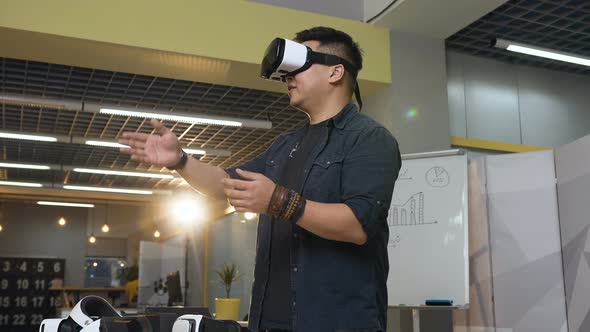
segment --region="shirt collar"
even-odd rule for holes
[[[343,129],[346,123],[358,112],[358,108],[356,104],[349,102],[343,109],[328,121],[328,126],[332,125],[333,126],[339,129]]]

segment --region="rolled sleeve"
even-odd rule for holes
[[[363,228],[369,241],[380,228],[380,223],[387,223],[387,216],[396,180],[401,166],[401,159],[397,142],[388,130],[382,127],[377,127],[360,134],[359,138],[344,160],[342,172],[342,194],[343,202],[351,209]]]

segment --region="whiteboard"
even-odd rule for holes
[[[393,306],[415,306],[424,305],[426,299],[453,300],[453,306],[467,306],[469,299],[469,269],[467,203],[467,157],[456,150],[451,152],[405,155],[395,187],[393,197],[388,216],[390,236],[388,246],[389,263],[388,288],[388,305]]]

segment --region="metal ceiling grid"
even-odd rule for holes
[[[590,56],[590,1],[586,0],[510,0],[496,9],[450,37],[446,41],[447,49],[478,56],[482,56],[512,63],[529,65],[583,75],[590,75],[590,68],[578,65],[514,53],[490,46],[490,41],[495,38],[499,38],[588,57]]]
[[[179,138],[182,145],[194,148],[222,149],[231,151],[231,157],[208,155],[200,157],[202,161],[224,167],[235,166],[263,152],[278,135],[293,130],[306,122],[306,116],[289,106],[288,97],[284,94],[233,87],[108,71],[5,58],[0,58],[0,93],[31,96],[115,106],[123,108],[212,115],[248,119],[271,120],[274,126],[271,130],[181,123],[168,121],[164,122]],[[144,119],[34,106],[1,104],[0,129],[5,130],[46,134],[53,134],[115,141],[124,131],[151,133],[152,129],[148,120]],[[159,171],[160,169],[136,163],[115,149],[77,144],[49,143],[0,139],[3,160],[16,162],[146,171]],[[152,188],[176,186],[182,182],[178,179],[168,180],[78,173],[67,171],[45,171],[6,169],[0,173],[0,177],[6,180],[125,187]]]

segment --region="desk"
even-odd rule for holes
[[[125,292],[125,288],[123,287],[98,288],[98,287],[57,287],[53,288],[50,288],[50,290],[62,292],[63,301],[62,308],[70,308],[74,306],[80,299],[80,293],[99,293],[106,292],[114,305],[115,298],[121,293]]]

